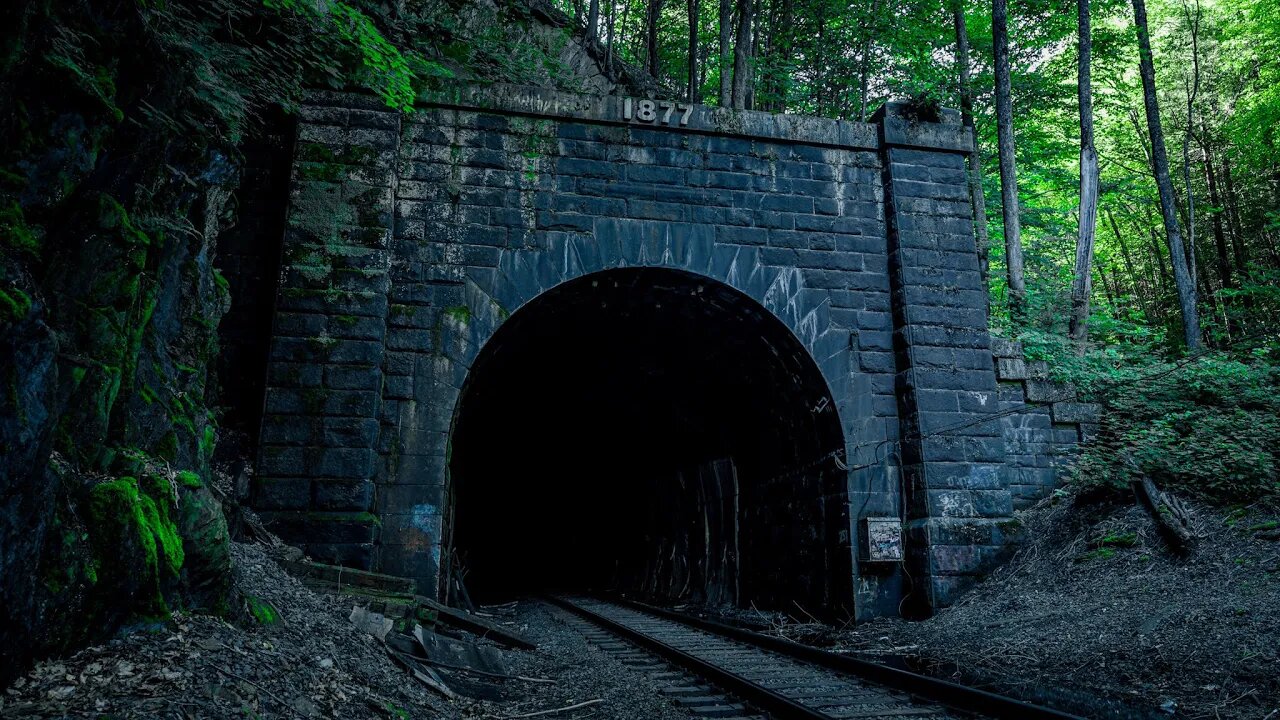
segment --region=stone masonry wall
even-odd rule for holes
[[[842,427],[847,485],[826,491],[813,510],[848,520],[843,546],[851,555],[858,616],[895,614],[905,592],[927,609],[947,604],[1003,552],[1002,523],[1012,511],[1000,422],[982,419],[1000,404],[971,229],[962,159],[973,143],[952,113],[923,123],[893,105],[868,124],[697,107],[644,112],[639,100],[497,86],[465,89],[424,104],[409,117],[381,109],[372,98],[318,93],[301,112],[282,276],[275,320],[255,501],[272,528],[319,559],[416,577],[422,590],[433,593],[440,575],[447,522],[449,432],[471,363],[505,318],[542,292],[575,277],[619,267],[664,267],[691,273],[737,288],[790,328],[826,379]],[[902,515],[907,519],[912,588],[897,564],[859,563],[853,541],[861,517]]]
[[[1074,387],[1049,380],[1049,368],[1044,361],[1027,362],[1020,343],[993,336],[991,346],[999,382],[1000,411],[1007,413],[1001,420],[1007,463],[1008,485],[1015,509],[1025,509],[1052,492],[1062,479],[1076,448],[1096,435],[1101,409],[1097,404],[1077,401]]]

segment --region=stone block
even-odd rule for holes
[[[259,477],[255,478],[251,495],[254,508],[260,511],[267,510],[307,510],[311,500],[311,481],[306,478],[283,478]]]
[[[323,440],[326,447],[338,447],[368,448],[373,446],[378,436],[379,425],[377,421],[371,418],[339,417],[325,417],[323,421]]]
[[[996,370],[997,378],[1002,381],[1012,381],[1027,380],[1029,377],[1028,369],[1025,361],[1020,358],[996,357]]]
[[[375,390],[380,387],[382,380],[382,373],[377,367],[332,365],[325,368],[325,386],[332,389],[347,390]]]
[[[424,505],[431,505],[442,508],[445,501],[445,489],[443,483],[443,478],[439,478],[435,484],[413,484],[393,483],[380,486],[378,492],[379,503],[381,511],[390,514],[408,514],[413,507]]]
[[[1090,443],[1095,441],[1098,437],[1100,430],[1100,425],[1092,423],[1081,423],[1079,427],[1080,439],[1080,443]]]
[[[424,546],[416,543],[411,545],[395,544],[385,544],[379,547],[379,561],[378,570],[383,573],[412,578],[418,581],[418,591],[429,596],[435,596],[441,556],[441,550],[438,544]]]
[[[947,545],[934,543],[929,549],[930,569],[936,575],[975,575],[983,565],[982,547],[968,544],[962,545]]]
[[[414,381],[412,377],[408,376],[390,376],[385,379],[383,391],[384,398],[407,399],[414,399]]]
[[[310,472],[321,477],[364,479],[372,477],[374,456],[373,450],[364,448],[324,448],[308,453],[307,466]]]
[[[1050,376],[1050,369],[1047,361],[1040,360],[1036,361],[1031,361],[1027,362],[1028,373],[1030,378],[1038,380],[1047,380]]]
[[[322,423],[321,418],[308,418],[270,416],[264,419],[260,435],[260,442],[265,446],[277,445],[284,446],[300,446],[317,444],[321,440],[320,436]]]
[[[311,542],[304,545],[305,551],[310,558],[318,562],[338,566],[363,570],[372,570],[375,556],[375,546],[372,542],[362,543],[321,543]]]
[[[1026,398],[1029,402],[1046,403],[1056,403],[1074,400],[1075,394],[1074,388],[1067,384],[1048,380],[1032,379],[1026,381]]]
[[[1054,423],[1100,423],[1102,409],[1100,405],[1094,403],[1072,402],[1057,402],[1052,405],[1052,415]]]
[[[336,511],[368,511],[372,509],[374,483],[366,481],[316,480],[312,484],[311,507],[317,510]]]
[[[377,539],[378,519],[368,512],[283,512],[271,511],[260,514],[265,527],[291,544],[349,544],[372,543]]]

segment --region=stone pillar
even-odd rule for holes
[[[944,111],[932,119],[915,116],[907,105],[889,104],[873,118],[881,132],[897,391],[901,438],[898,452],[905,496],[907,567],[912,579],[905,607],[919,615],[947,605],[1006,554],[1013,506],[1005,478],[1005,457],[999,419],[983,420],[1000,409],[986,317],[984,293],[975,244],[964,159],[972,147],[972,136],[961,128],[958,113]]]
[[[373,508],[388,307],[389,271],[400,120],[400,114],[379,109],[376,101],[349,95],[323,95],[301,110],[268,371],[254,503],[268,528],[318,560],[368,569],[372,565],[379,526]]]

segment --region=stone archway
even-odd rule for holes
[[[866,124],[694,107],[675,124],[628,115],[628,100],[498,86],[464,89],[425,101],[412,117],[386,111],[369,98],[318,93],[301,112],[292,192],[273,330],[253,502],[273,529],[320,560],[414,577],[423,592],[438,591],[452,420],[472,366],[503,323],[540,295],[589,274],[636,267],[666,268],[708,278],[742,293],[788,330],[821,374],[840,422],[850,517],[839,538],[854,570],[832,581],[851,585],[840,601],[863,617],[898,613],[906,600],[923,610],[946,605],[1005,554],[1011,541],[1000,528],[1013,509],[982,283],[974,246],[964,161],[973,139],[949,111],[933,124],[891,104]],[[887,553],[855,538],[873,519],[889,545],[906,554]]]
[[[449,464],[450,508],[443,533],[470,571],[468,586],[479,593],[549,588],[613,587],[676,599],[754,602],[766,607],[792,603],[834,611],[848,595],[852,559],[840,540],[848,522],[843,430],[828,384],[800,339],[762,304],[721,282],[686,271],[646,266],[599,271],[562,283],[530,300],[496,329],[470,367],[455,416]]]

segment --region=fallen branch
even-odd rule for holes
[[[1190,528],[1190,513],[1178,499],[1159,490],[1148,476],[1144,474],[1132,483],[1133,489],[1138,500],[1151,517],[1164,540],[1178,553],[1187,553],[1194,542],[1195,537]]]
[[[604,702],[603,698],[591,700],[560,708],[540,711],[516,715],[504,716],[498,720],[512,720],[557,714],[566,712],[598,704]]]
[[[446,663],[427,658],[413,656],[415,661],[436,667],[495,679],[508,680],[517,680],[534,683],[555,684],[555,680],[544,678],[538,678],[519,675],[510,675],[485,671],[464,666]]]
[[[287,708],[294,714],[303,717],[301,713],[289,703],[286,702],[277,695],[261,685],[253,681],[236,674],[216,665],[211,665],[216,671],[224,674],[232,678],[248,684],[262,692],[274,700],[281,705]]]
[[[407,669],[420,682],[450,700],[456,700],[459,696],[448,687],[438,675],[428,667],[424,668],[418,663],[416,658],[398,652],[388,646],[384,646],[388,654],[398,663]]]

